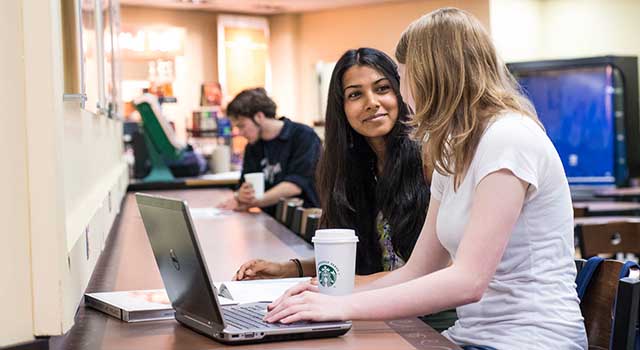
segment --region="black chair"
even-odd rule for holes
[[[604,260],[595,272],[580,303],[581,310],[583,315],[588,339],[589,349],[618,349],[633,350],[635,342],[636,330],[640,300],[640,281],[634,277],[619,278],[620,273],[623,263],[615,260]],[[575,260],[579,272],[584,265],[585,260]]]
[[[305,231],[304,236],[305,237],[303,237],[306,241],[311,243],[312,238],[315,234],[315,232],[318,228],[320,223],[321,214],[319,213],[312,213],[307,216]]]
[[[284,223],[289,229],[293,230],[293,221],[294,213],[295,213],[297,209],[302,207],[303,202],[304,201],[301,200],[297,201],[290,201],[287,203],[286,214],[285,218]]]
[[[293,213],[293,217],[291,225],[289,228],[295,233],[301,236],[302,232],[301,226],[302,220],[302,219],[306,209],[302,207],[297,207]]]
[[[302,212],[300,220],[300,230],[299,232],[302,237],[309,242],[311,241],[311,237],[315,234],[315,230],[318,228],[320,219],[323,211],[319,208],[307,208]],[[312,218],[310,227],[309,225],[309,219],[310,215]],[[308,229],[310,235],[307,239],[307,233]]]
[[[284,207],[286,204],[286,198],[280,198],[276,206],[275,217],[277,221],[282,222],[282,215],[284,211]]]

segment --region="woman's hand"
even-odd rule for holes
[[[286,324],[301,321],[313,321],[317,322],[332,321],[341,321],[348,320],[350,309],[345,297],[341,296],[331,296],[319,293],[318,286],[308,282],[303,282],[291,288],[275,301],[268,305],[268,312],[264,320],[270,323],[279,322]]]
[[[259,259],[254,259],[242,264],[232,279],[233,280],[243,280],[266,279],[295,277],[299,276],[294,262],[280,263],[272,262]]]

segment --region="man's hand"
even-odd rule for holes
[[[247,207],[259,206],[255,197],[255,192],[252,185],[247,182],[243,183],[238,191],[237,201],[238,201],[240,205],[244,205]]]
[[[234,198],[233,197],[217,205],[217,208],[221,209],[230,210],[238,210],[236,209],[240,206],[239,205],[238,201]]]

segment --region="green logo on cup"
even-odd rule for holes
[[[318,280],[321,286],[325,287],[329,287],[333,286],[336,282],[337,277],[337,273],[336,269],[332,266],[325,263],[321,263],[318,268]]]

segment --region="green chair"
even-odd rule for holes
[[[176,180],[165,162],[179,160],[186,149],[175,140],[174,131],[161,114],[159,104],[156,97],[149,94],[145,94],[134,101],[135,106],[142,118],[142,128],[146,146],[148,150],[151,163],[151,172],[141,181],[148,182],[155,182],[172,181]]]

